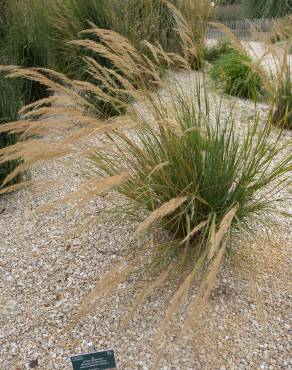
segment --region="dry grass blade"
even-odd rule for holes
[[[196,275],[197,269],[197,265],[189,274],[180,285],[174,294],[170,302],[170,306],[167,309],[163,320],[158,329],[155,339],[155,344],[158,346],[166,332],[171,326],[174,315],[177,311],[180,306],[182,299],[186,296],[193,281]],[[155,362],[158,366],[161,356],[166,346],[163,346],[161,350],[157,353],[156,357]]]
[[[185,243],[186,242],[199,231],[202,229],[207,225],[209,221],[203,221],[201,222],[193,228],[190,232],[180,243],[181,245]]]
[[[145,301],[151,294],[155,290],[160,288],[163,283],[165,282],[169,275],[169,268],[167,271],[163,271],[155,281],[154,283],[149,285],[145,285],[134,301],[131,309],[122,324],[123,327],[126,327],[131,319],[132,319],[135,313],[138,309]]]
[[[64,333],[73,327],[81,320],[88,316],[92,312],[96,306],[99,298],[106,298],[110,296],[117,287],[127,276],[135,267],[137,262],[137,258],[129,263],[122,261],[113,266],[113,268],[98,281],[95,287],[91,292],[84,300],[78,312],[72,320],[70,324],[64,329]]]
[[[42,207],[38,209],[38,213],[46,212],[53,209],[57,207],[61,204],[71,204],[77,202],[79,207],[93,198],[93,194],[98,195],[124,183],[129,179],[129,173],[121,173],[121,174],[114,176],[103,178],[94,178],[84,182],[78,189],[78,190],[72,193],[60,200],[55,201]]]
[[[138,227],[134,235],[135,236],[137,236],[141,234],[145,231],[156,221],[162,218],[175,210],[183,204],[188,198],[189,197],[185,196],[183,197],[178,197],[171,200],[166,203],[165,203],[160,207],[151,213]]]
[[[217,23],[209,22],[209,25],[218,29],[224,33],[230,40],[232,44],[235,48],[239,50],[244,54],[246,53],[246,51],[240,41],[229,28],[224,25],[220,23]]]
[[[210,242],[211,247],[210,248],[208,257],[210,261],[213,258],[216,253],[221,242],[228,231],[237,211],[238,207],[238,206],[231,208],[223,218],[219,226],[218,230],[215,234],[213,239]]]
[[[152,177],[150,176],[152,175],[166,166],[167,166],[171,163],[168,161],[164,161],[166,162],[163,162],[155,166],[148,175],[148,177]]]
[[[214,251],[213,255],[215,256],[211,262],[209,267],[209,271],[204,279],[201,284],[198,292],[195,299],[192,304],[187,318],[183,326],[181,333],[184,333],[191,330],[194,322],[194,318],[198,317],[207,301],[210,294],[214,286],[219,268],[227,246],[228,238],[226,235],[227,231],[230,230],[231,225],[234,218],[237,212],[238,206],[236,206],[229,210],[229,211],[223,219],[212,243],[210,249]]]

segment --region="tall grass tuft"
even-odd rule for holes
[[[17,121],[19,117],[18,111],[20,110],[22,104],[21,95],[21,86],[13,80],[8,80],[3,78],[3,75],[0,75],[0,129],[3,124],[13,121]],[[0,163],[0,189],[2,188],[4,181],[9,174],[13,172],[21,162],[18,158],[14,158],[16,159],[4,161]],[[18,134],[3,132],[0,135],[0,151],[9,146],[14,145],[17,141]],[[5,185],[8,186],[13,185],[21,181],[22,177],[22,173],[19,173]]]
[[[245,52],[237,50],[234,50],[221,56],[215,63],[210,71],[211,78],[221,87],[224,92],[228,94],[250,99],[257,101],[265,95],[264,86],[259,74],[250,65],[253,59]]]
[[[49,2],[42,0],[12,0],[7,4],[6,15],[9,20],[6,29],[6,33],[0,50],[2,63],[17,65],[23,66],[27,68],[36,67],[47,67],[50,65],[49,58],[49,23],[48,16]],[[33,81],[26,81],[23,84],[23,96],[24,102],[28,104],[49,95],[45,87],[38,83]]]
[[[273,99],[272,112],[272,121],[274,125],[282,127],[289,129],[292,129],[292,85],[290,65],[286,64],[281,78],[277,83],[277,88],[276,86],[275,94]]]
[[[192,66],[195,70],[201,67],[202,61],[206,23],[207,18],[210,12],[210,0],[201,0],[187,1],[173,0],[168,1],[162,0],[142,0],[137,3],[135,0],[130,0],[122,2],[117,0],[113,2],[114,6],[113,18],[114,29],[125,36],[138,48],[143,48],[141,41],[146,40],[153,44],[159,43],[164,51],[182,54],[186,50],[185,46],[182,50],[182,35],[184,45],[191,44],[196,47],[192,51]],[[144,48],[144,52],[148,50]]]
[[[271,34],[270,41],[273,43],[289,41],[291,42],[292,36],[292,17],[291,15],[286,17],[281,18],[274,22],[271,32]]]
[[[77,79],[84,79],[88,78],[82,58],[87,55],[78,47],[69,43],[71,41],[80,37],[79,32],[87,28],[90,22],[97,27],[105,29],[112,29],[111,14],[111,1],[101,0],[90,0],[86,1],[80,0],[58,0],[53,3],[51,23],[53,27],[51,44],[54,49],[54,67],[61,72],[66,74],[70,77]],[[109,64],[104,63],[106,67]]]

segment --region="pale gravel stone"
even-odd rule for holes
[[[137,224],[125,219],[114,221],[104,216],[96,226],[79,237],[67,241],[63,239],[72,226],[80,223],[84,215],[77,212],[73,214],[66,212],[68,207],[61,207],[49,214],[31,217],[31,212],[57,196],[52,189],[39,194],[29,190],[21,190],[15,193],[0,198],[0,286],[1,304],[0,327],[0,370],[29,369],[30,362],[38,360],[38,369],[71,370],[69,355],[96,350],[111,348],[115,350],[119,369],[151,369],[155,351],[153,343],[158,325],[163,316],[173,289],[168,281],[164,289],[151,295],[137,312],[127,328],[123,329],[120,325],[138,291],[136,284],[138,277],[134,275],[127,281],[119,286],[118,293],[106,300],[102,299],[92,314],[78,323],[72,330],[63,335],[62,330],[68,323],[86,296],[94,287],[99,278],[124,256],[129,254],[129,241]],[[251,290],[248,273],[237,270],[231,260],[227,259],[218,277],[218,283],[211,296],[205,315],[207,319],[199,322],[192,337],[178,339],[176,332],[167,339],[169,344],[161,362],[161,369],[169,370],[176,369],[188,370],[201,369],[284,369],[291,368],[291,322],[288,315],[291,310],[291,290],[289,284],[289,267],[291,251],[291,223],[278,216],[276,221],[280,226],[281,246],[273,247],[267,244],[259,245],[261,253],[257,256],[264,269],[263,279],[258,281],[266,321],[261,321],[258,314],[258,303]],[[65,187],[60,189],[60,193],[65,194],[77,187],[81,179],[78,173],[78,164],[68,167],[61,161],[57,161],[34,170],[33,178],[42,179],[63,177],[67,179]],[[256,110],[251,102],[227,97],[223,102],[228,106],[237,100],[237,118],[243,128],[248,124],[246,117]],[[170,77],[171,81],[178,81],[188,93],[196,73],[189,74],[180,72]],[[91,203],[86,209],[86,215],[94,215],[98,210],[110,206],[105,198]],[[175,330],[182,325],[188,304],[197,292],[193,289],[182,313],[175,321]],[[244,241],[240,247],[256,251],[251,241]],[[262,103],[259,108],[263,117],[268,107]],[[282,195],[288,199],[288,189],[283,189]],[[292,210],[288,200],[284,208]],[[291,138],[291,133],[287,131],[287,139]]]

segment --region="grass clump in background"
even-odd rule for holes
[[[22,105],[21,92],[21,85],[14,80],[3,79],[3,75],[0,75],[0,151],[9,146],[14,145],[17,141],[18,135],[13,133],[7,132],[1,132],[1,126],[9,122],[17,121],[19,119],[19,115],[18,111],[20,110]],[[18,159],[8,160],[10,159],[0,160],[0,191],[4,186],[10,186],[20,182],[22,179],[22,174],[18,173],[12,180],[4,184],[4,181],[8,175],[12,173],[18,166],[22,161]]]
[[[224,93],[254,100],[255,101],[263,97],[265,93],[262,80],[258,73],[248,64],[253,62],[250,56],[246,53],[238,50],[234,50],[220,57],[213,66],[210,73],[211,78],[217,83]]]
[[[245,0],[243,3],[244,9],[244,13],[247,18],[272,18],[285,16],[291,12],[291,5],[288,0]]]
[[[275,126],[283,127],[288,129],[292,129],[292,85],[290,65],[286,64],[286,68],[283,71],[282,78],[278,81],[278,85],[276,91],[273,101],[272,108],[272,121]]]
[[[217,42],[213,45],[212,46],[208,46],[205,48],[204,57],[205,60],[212,63],[219,59],[222,55],[226,54],[232,51],[231,43],[226,39],[222,39]]]
[[[71,41],[80,37],[79,33],[89,27],[89,22],[102,29],[112,29],[110,6],[112,2],[103,0],[89,0],[85,1],[81,0],[58,0],[53,4],[51,21],[52,31],[52,38],[51,42],[54,49],[54,68],[72,78],[83,80],[88,77],[82,57],[87,55],[78,47],[69,43]],[[107,67],[108,63],[103,64]]]
[[[292,35],[292,16],[288,16],[275,21],[271,32],[270,42],[271,41],[272,43],[285,42],[290,41],[291,43]],[[291,49],[291,44],[290,46],[290,51]]]
[[[48,11],[49,3],[44,0],[13,0],[7,3],[5,16],[7,20],[0,51],[0,59],[1,63],[19,65],[29,68],[34,67],[50,67],[49,46],[49,26]],[[41,98],[49,96],[46,87],[35,81],[26,81],[22,84],[22,90],[24,103],[28,104]]]
[[[186,52],[193,69],[201,68],[203,58],[205,24],[210,8],[210,0],[185,1],[173,0],[166,2],[162,0],[147,0],[135,1],[113,0],[109,1],[101,0],[12,0],[1,4],[1,17],[0,32],[4,38],[0,52],[0,63],[5,64],[11,64],[30,68],[34,67],[51,68],[63,73],[72,78],[90,82],[103,89],[105,94],[110,93],[105,84],[93,78],[84,61],[84,57],[90,57],[104,68],[112,69],[115,65],[100,51],[86,50],[70,41],[81,38],[100,41],[93,35],[79,33],[93,24],[99,28],[117,31],[131,40],[135,47],[155,62],[154,56],[145,45],[144,40],[160,46],[162,50],[178,53],[186,58]],[[23,99],[26,104],[48,96],[49,92],[43,85],[36,81],[26,81],[23,85]],[[93,95],[88,93],[88,98],[102,117],[116,116],[124,112],[122,108],[116,109],[101,98],[97,100]],[[160,73],[164,73],[167,68],[167,63],[163,65],[159,63]]]

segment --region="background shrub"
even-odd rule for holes
[[[227,20],[237,20],[242,19],[243,15],[243,8],[241,4],[237,3],[228,4],[224,5],[219,3],[219,5],[215,6],[212,11],[211,15],[211,19],[216,20],[222,21]]]
[[[287,16],[289,17],[286,17],[276,21],[273,26],[271,33],[271,37],[270,39],[272,43],[275,43],[284,41],[288,41],[292,39],[292,16]]]
[[[286,0],[245,0],[243,3],[245,11],[245,16],[249,18],[260,18],[264,17],[266,18],[281,17],[291,13],[292,7],[290,2]]]
[[[229,53],[232,49],[231,47],[231,43],[226,39],[221,39],[223,40],[220,40],[215,44],[211,46],[208,46],[205,48],[204,59],[210,62],[214,62],[219,59],[222,55]]]
[[[221,87],[224,92],[228,94],[250,99],[257,100],[265,95],[262,81],[257,72],[250,66],[245,63],[252,63],[252,59],[245,53],[235,50],[220,57],[216,62],[210,71],[211,78]]]

